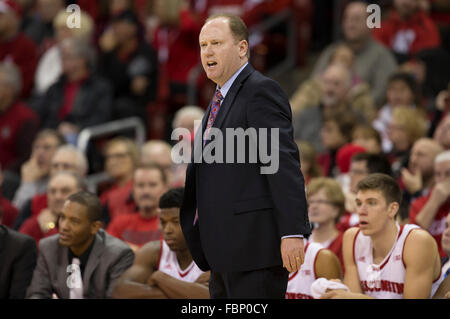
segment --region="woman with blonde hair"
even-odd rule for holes
[[[319,177],[311,180],[307,187],[307,196],[309,220],[313,225],[313,229],[309,241],[321,244],[325,248],[329,249],[339,258],[343,272],[344,270],[342,251],[342,243],[343,233],[336,228],[336,225],[345,211],[345,196],[338,182],[331,178]]]

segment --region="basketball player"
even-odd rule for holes
[[[345,270],[344,283],[351,291],[333,290],[326,293],[320,297],[325,299],[334,298],[371,298],[388,299],[411,298],[415,299],[426,298],[433,296],[443,279],[441,275],[440,260],[436,242],[429,233],[415,225],[407,225],[399,226],[395,219],[401,200],[401,192],[395,180],[385,174],[372,174],[359,182],[357,186],[356,205],[360,221],[359,228],[351,228],[345,232],[343,242],[343,250]]]
[[[162,196],[159,202],[160,212],[160,221],[164,240],[149,242],[136,252],[134,264],[122,275],[114,289],[113,298],[150,299],[161,298],[192,299],[199,298],[204,299],[209,298],[209,291],[208,286],[209,272],[202,272],[194,262],[185,242],[179,221],[179,212],[183,197],[184,188],[176,188],[169,191]]]
[[[299,270],[289,275],[287,290],[286,295],[286,299],[313,299],[311,292],[311,284],[317,279],[322,277],[328,279],[337,278],[341,278],[341,269],[339,260],[335,254],[318,243],[308,242],[305,241],[305,257],[304,262]]]

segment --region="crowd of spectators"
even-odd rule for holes
[[[45,258],[60,258],[53,235],[62,233],[66,241],[74,241],[67,225],[78,218],[81,237],[94,241],[87,253],[106,253],[103,271],[114,273],[111,285],[133,264],[133,256],[158,254],[161,248],[146,245],[163,239],[169,232],[160,226],[160,197],[184,185],[186,164],[173,163],[171,132],[178,127],[189,130],[189,141],[194,141],[195,121],[201,120],[215,89],[198,68],[200,60],[198,36],[205,19],[213,13],[224,12],[240,15],[250,29],[286,9],[291,10],[296,29],[297,68],[312,70],[306,79],[297,84],[290,98],[294,134],[299,150],[313,231],[309,241],[323,245],[338,256],[343,273],[342,238],[345,231],[359,223],[355,205],[356,184],[368,174],[381,173],[394,177],[402,191],[402,203],[396,219],[400,225],[413,223],[428,231],[436,241],[445,274],[449,266],[450,147],[450,2],[443,0],[339,1],[342,7],[336,22],[340,36],[330,43],[323,34],[316,42],[313,35],[324,28],[316,26],[340,8],[330,1],[256,0],[102,0],[98,1],[30,0],[0,0],[0,225],[0,237],[9,235],[17,244],[17,250],[1,247],[0,251],[16,258],[28,275],[0,273],[0,298],[56,297],[43,292],[45,284],[31,274],[59,270],[44,267]],[[261,72],[267,72],[283,55],[288,38],[284,25],[272,30],[250,33],[251,63]],[[85,154],[76,147],[82,129],[133,116],[138,117],[146,129],[146,143],[140,146],[129,134],[117,134],[91,142]],[[381,27],[369,28],[367,7],[369,3],[380,4]],[[140,296],[130,293],[130,283],[113,293],[113,287],[97,284],[105,290],[94,296]],[[127,271],[127,280],[151,284],[162,277],[147,272],[144,279],[133,271]],[[68,23],[74,13],[65,9],[71,4],[79,5],[79,27],[71,28]],[[105,172],[108,179],[91,185],[89,175]],[[198,286],[179,286],[183,294],[191,288],[200,297],[206,292]],[[189,105],[189,87],[195,84],[197,105]],[[97,194],[99,201],[86,195],[74,195],[88,189]],[[81,214],[87,202],[99,209]],[[72,292],[61,290],[59,297],[71,298]],[[82,273],[85,269],[88,258],[81,255]],[[39,290],[25,292],[31,281]],[[160,297],[167,291],[162,288],[153,294]],[[56,280],[57,274],[46,274],[49,280]],[[72,206],[63,208],[68,198]],[[199,285],[207,281],[202,275]],[[158,266],[152,258],[152,268]]]

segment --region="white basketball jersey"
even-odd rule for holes
[[[160,259],[158,265],[158,270],[163,272],[177,279],[188,282],[195,282],[203,272],[195,263],[194,261],[185,269],[181,271],[175,252],[171,251],[169,247],[163,239],[161,242]]]
[[[317,243],[308,242],[305,247],[305,255],[304,262],[299,270],[289,275],[288,284],[286,294],[286,299],[313,299],[311,292],[311,287],[312,283],[316,280],[315,267],[315,262],[318,254],[320,250],[324,249],[323,246]]]
[[[370,237],[364,235],[358,230],[353,244],[354,250],[354,261],[357,266],[361,287],[365,294],[378,299],[399,299],[403,298],[403,294],[406,270],[403,258],[403,252],[406,239],[411,231],[421,228],[416,225],[408,224],[400,227],[397,225],[399,229],[397,237],[391,250],[380,264],[377,265],[373,264],[373,249]],[[438,279],[433,283],[432,287],[431,296],[433,296],[443,278],[440,274]]]

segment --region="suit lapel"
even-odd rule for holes
[[[62,246],[58,244],[58,248],[56,254],[57,254],[56,259],[57,278],[56,282],[58,286],[56,293],[60,299],[70,299],[70,292],[69,288],[67,284],[67,280],[70,275],[67,271],[68,263],[69,265],[68,258],[68,248]]]
[[[104,245],[104,238],[97,232],[94,245],[91,252],[84,270],[83,279],[83,295],[89,297],[90,299],[91,295],[89,289],[92,288],[90,284],[91,282],[91,278],[100,261],[100,258],[104,251],[105,246]]]
[[[220,109],[214,122],[212,127],[220,128],[223,124],[226,117],[233,105],[233,102],[243,83],[254,70],[254,69],[249,63],[241,72],[238,76],[233,83],[221,105]]]
[[[249,75],[255,71],[253,67],[249,63],[241,72],[235,80],[232,85],[225,98],[222,102],[222,104],[214,122],[213,127],[220,128],[232,106],[234,100],[240,88]],[[209,116],[211,108],[212,102],[212,98],[202,120],[201,132],[202,134],[201,141],[201,145],[203,145],[203,135],[206,129],[207,123]],[[191,162],[195,161],[194,160],[194,152],[192,152],[191,157]],[[208,144],[212,140],[209,140],[205,142]],[[198,134],[201,131],[197,131]]]

